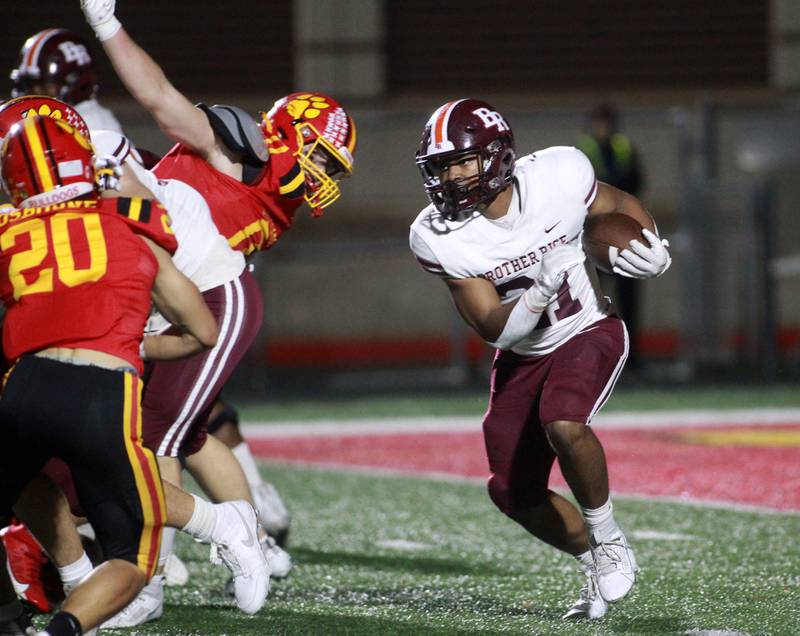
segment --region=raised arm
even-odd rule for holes
[[[128,34],[114,15],[115,0],[81,0],[81,6],[87,21],[97,35],[117,74],[135,100],[148,110],[168,137],[185,145],[211,162],[220,151],[213,130],[205,114],[193,106],[189,100],[171,84],[160,67]]]

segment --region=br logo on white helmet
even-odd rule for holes
[[[509,131],[510,127],[499,112],[482,107],[471,112],[480,118],[486,128],[496,127],[498,132]]]

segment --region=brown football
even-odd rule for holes
[[[617,247],[620,251],[628,247],[629,242],[634,239],[638,239],[646,245],[648,244],[642,233],[642,227],[638,221],[627,215],[620,213],[587,215],[582,238],[583,247],[590,261],[599,269],[608,273],[613,273],[609,258],[609,246]]]

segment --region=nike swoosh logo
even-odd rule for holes
[[[558,222],[549,228],[545,228],[545,233],[549,233],[551,231],[560,224],[560,221]]]
[[[240,517],[247,531],[248,536],[248,540],[242,540],[243,545],[246,547],[253,547],[255,544],[255,536],[252,529],[238,507],[234,506],[235,511]]]
[[[13,573],[11,566],[7,568],[12,584],[13,588],[18,595],[23,596],[30,586],[29,584],[23,583],[17,580]]]

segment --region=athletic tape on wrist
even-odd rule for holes
[[[109,39],[115,35],[120,30],[122,25],[116,17],[112,15],[110,19],[100,24],[93,26],[93,29],[97,37],[101,42]]]

